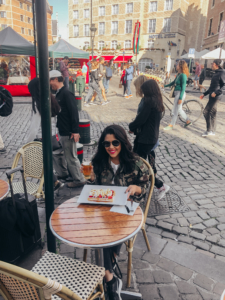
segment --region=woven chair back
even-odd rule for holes
[[[25,178],[27,177],[31,177],[41,179],[41,178],[43,174],[43,160],[42,147],[42,143],[38,142],[32,142],[23,146],[20,150],[20,152],[22,156],[23,165]]]

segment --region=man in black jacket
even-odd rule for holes
[[[222,90],[225,85],[225,70],[221,68],[222,60],[220,59],[215,59],[212,65],[212,69],[215,70],[215,74],[213,75],[209,89],[199,97],[201,99],[205,98],[203,97],[209,95],[209,100],[205,108],[203,113],[206,121],[207,127],[207,131],[201,135],[204,137],[209,136],[213,136],[215,135],[216,125],[216,121],[217,107],[218,103],[221,99],[223,94]]]
[[[58,70],[53,70],[49,72],[50,81],[50,85],[53,90],[57,90],[56,95],[56,99],[59,104],[61,109],[57,117],[57,125],[64,154],[55,166],[56,171],[61,178],[65,178],[68,177],[68,170],[74,181],[67,184],[68,187],[78,187],[83,186],[86,182],[84,176],[80,171],[80,163],[77,154],[76,143],[79,142],[80,135],[79,134],[79,116],[77,106],[75,102],[74,95],[64,86],[62,74]]]

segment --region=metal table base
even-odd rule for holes
[[[122,300],[142,300],[142,295],[139,293],[132,292],[126,291],[121,291],[121,296]],[[95,259],[96,265],[103,267],[104,266],[103,259],[103,249],[95,249]],[[101,299],[100,297],[99,299]]]

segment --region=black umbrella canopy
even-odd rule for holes
[[[0,56],[1,54],[8,55],[6,54],[13,55],[24,55],[35,56],[35,52],[34,45],[28,41],[10,27],[8,27],[1,31],[0,32]]]

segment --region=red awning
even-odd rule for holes
[[[92,55],[90,55],[89,58],[89,60],[92,60]],[[93,55],[94,60],[96,58],[98,57],[95,55]]]
[[[122,57],[121,55],[117,57],[114,61],[115,63],[119,62],[123,62],[123,55]],[[124,55],[124,62],[126,62],[132,58],[134,56],[132,55]]]
[[[105,61],[109,61],[114,58],[114,55],[101,55],[101,57],[105,58]]]

